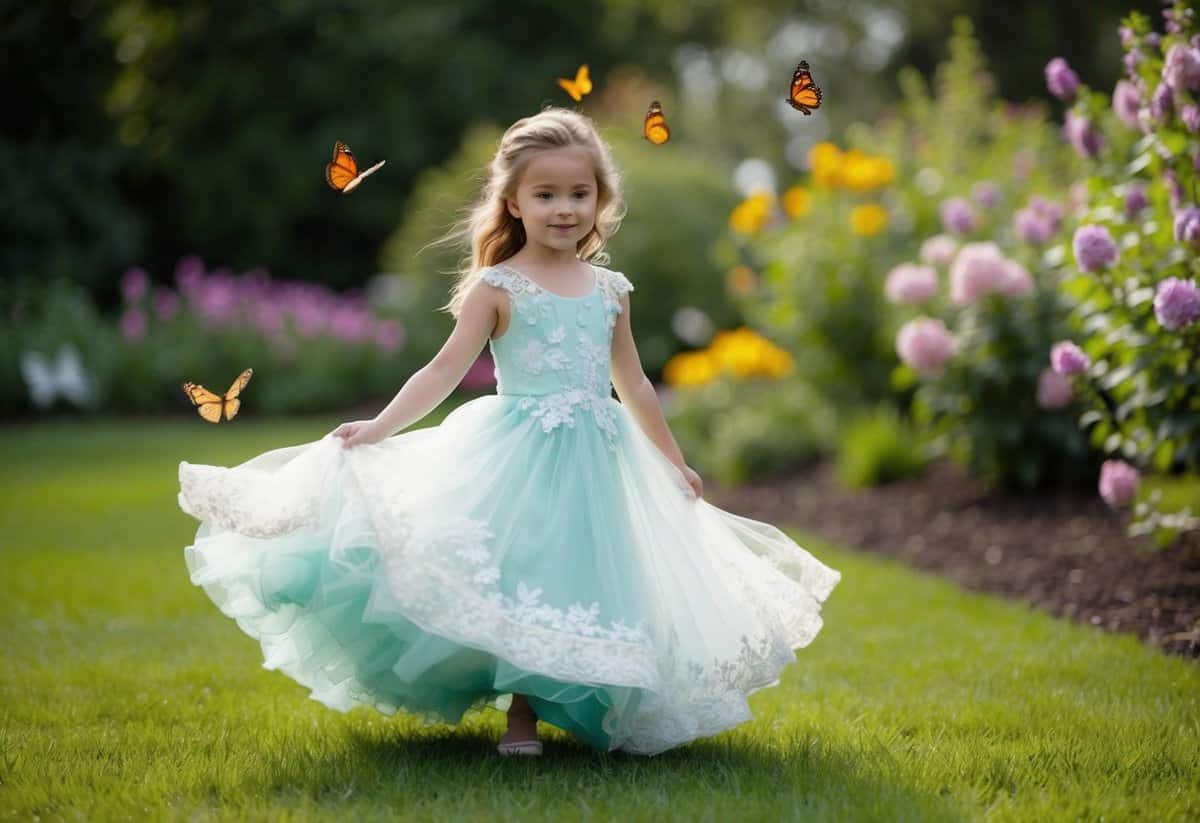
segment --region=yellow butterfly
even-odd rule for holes
[[[656,145],[662,145],[670,139],[670,131],[668,126],[659,101],[655,100],[651,103],[643,124],[643,137]]]
[[[557,82],[576,102],[580,102],[584,96],[592,92],[593,86],[589,73],[588,64],[583,64],[578,68],[574,80],[558,77]]]
[[[332,161],[326,165],[326,180],[331,187],[344,194],[348,194],[362,182],[362,180],[382,166],[387,161],[380,161],[370,168],[360,173],[354,155],[346,144],[340,141],[336,141]]]
[[[223,413],[225,420],[230,420],[238,413],[240,406],[239,394],[249,381],[253,373],[252,369],[247,368],[235,380],[223,397],[212,392],[200,385],[187,381],[183,382],[183,389],[201,417],[211,423],[219,423]]]

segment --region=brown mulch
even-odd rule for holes
[[[839,485],[831,462],[819,463],[794,472],[734,488],[723,488],[706,482],[704,497],[719,507],[779,526],[792,525],[843,546],[895,557],[919,569],[936,572],[969,589],[1002,595],[1077,621],[1118,632],[1130,632],[1166,652],[1200,661],[1200,537],[1194,532],[1168,549],[1156,550],[1147,540],[1130,538],[1124,533],[1128,512],[1111,511],[1096,494],[1078,490],[1058,490],[1027,496],[990,493],[956,466],[944,461],[932,464],[922,477],[860,491],[847,491]]]

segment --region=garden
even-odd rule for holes
[[[586,3],[573,13],[536,7],[555,38],[486,4],[295,3],[275,10],[120,0],[24,11],[0,40],[46,93],[25,125],[0,139],[7,215],[0,285],[0,440],[9,470],[0,482],[0,642],[0,819],[449,819],[1188,820],[1200,816],[1200,9],[1196,2],[1014,4],[1011,23],[959,1],[773,4]],[[777,527],[843,574],[818,636],[774,686],[751,697],[752,722],[651,758],[594,752],[552,727],[541,762],[505,762],[490,756],[502,723],[483,712],[454,727],[317,706],[191,584],[183,553],[197,531],[177,500],[179,462],[231,467],[267,450],[315,441],[344,421],[371,418],[438,352],[456,322],[444,308],[464,250],[440,241],[478,190],[506,123],[554,103],[593,117],[620,167],[628,214],[605,248],[631,283],[632,335],[671,432],[714,506]],[[496,392],[496,367],[486,346],[452,394],[412,428],[436,427],[464,403]],[[337,139],[380,168],[353,193],[337,194],[319,176]],[[239,410],[216,425],[200,420],[186,381],[220,394],[248,367]],[[823,91],[810,117],[783,100],[800,56]],[[642,139],[648,100],[661,100],[671,139]],[[569,79],[586,58],[595,87],[568,95]]]

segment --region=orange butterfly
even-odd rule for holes
[[[794,73],[787,102],[794,108],[800,111],[805,115],[809,115],[820,106],[822,99],[822,91],[813,81],[809,68],[809,64],[801,59]]]
[[[183,389],[201,417],[211,423],[219,423],[223,414],[226,420],[230,420],[238,413],[240,406],[239,394],[249,381],[253,373],[252,369],[246,368],[235,380],[223,397],[212,392],[200,385],[187,381],[183,382]]]
[[[590,93],[593,88],[587,63],[578,68],[574,80],[563,78],[557,78],[557,84],[565,90],[575,102],[580,102],[584,96]]]
[[[670,139],[670,131],[668,126],[659,101],[655,100],[651,103],[643,124],[643,137],[656,145],[662,145]]]
[[[326,165],[325,175],[328,185],[346,195],[353,190],[369,175],[385,164],[386,161],[381,161],[365,171],[359,173],[357,164],[353,154],[348,146],[340,141],[336,141],[332,161]]]

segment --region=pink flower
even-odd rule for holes
[[[1116,508],[1126,505],[1132,501],[1136,495],[1140,480],[1140,475],[1136,468],[1121,460],[1105,460],[1101,467],[1099,482],[1099,494],[1110,507]]]
[[[945,230],[955,234],[965,234],[974,230],[978,223],[976,215],[966,198],[960,197],[952,197],[943,202],[940,207],[940,214]]]
[[[1054,225],[1050,220],[1044,217],[1035,210],[1030,207],[1018,210],[1014,215],[1014,228],[1016,233],[1024,242],[1035,245],[1040,245],[1045,243],[1054,236]]]
[[[913,304],[924,302],[936,294],[938,282],[937,273],[933,267],[904,263],[896,266],[888,273],[885,286],[885,294],[892,303],[900,304],[904,303]]]
[[[267,300],[261,300],[251,305],[250,312],[253,322],[261,334],[268,339],[274,339],[283,332],[283,310],[277,303]]]
[[[1076,114],[1073,109],[1067,112],[1063,131],[1072,146],[1081,157],[1090,159],[1097,156],[1104,143],[1104,136],[1096,130],[1090,120],[1086,117]]]
[[[1034,282],[1027,268],[1015,260],[1006,260],[1005,267],[1005,276],[999,287],[999,291],[1006,296],[1013,297],[1027,294],[1034,290]]]
[[[919,256],[922,261],[936,265],[945,265],[951,263],[958,248],[957,241],[951,236],[944,234],[938,234],[928,238],[921,244]]]
[[[1090,224],[1078,227],[1073,238],[1073,250],[1077,265],[1085,273],[1109,268],[1119,260],[1119,252],[1111,235],[1104,225]]]
[[[1163,80],[1175,90],[1181,91],[1185,89],[1196,91],[1200,89],[1200,50],[1183,44],[1175,44],[1168,51],[1165,57],[1162,75]]]
[[[918,371],[931,372],[939,370],[954,352],[954,340],[941,320],[919,317],[903,325],[898,332],[896,340],[896,349],[901,360]]]
[[[1055,372],[1052,368],[1044,368],[1039,375],[1037,390],[1037,402],[1040,407],[1046,409],[1057,409],[1062,408],[1069,404],[1071,399],[1071,383],[1068,378]]]
[[[180,305],[180,299],[178,293],[169,288],[159,288],[155,290],[154,305],[154,311],[157,318],[161,320],[168,320],[175,316],[179,311]]]
[[[1079,78],[1063,57],[1056,57],[1048,62],[1045,68],[1045,74],[1047,86],[1051,93],[1059,99],[1065,101],[1069,101],[1075,96],[1079,83]]]
[[[180,292],[189,298],[205,278],[205,269],[203,263],[199,257],[193,255],[182,258],[177,264],[175,271],[175,278],[177,286]]]
[[[1001,292],[1009,276],[1006,259],[997,245],[989,241],[966,244],[961,248],[950,269],[950,301],[959,307],[978,301],[991,292]]]
[[[1050,356],[1051,367],[1057,374],[1068,377],[1084,372],[1091,364],[1090,358],[1073,341],[1058,341],[1051,347]]]
[[[136,266],[127,269],[121,279],[120,285],[123,297],[127,303],[138,303],[145,297],[149,290],[149,278],[145,269]]]
[[[1141,103],[1141,91],[1138,86],[1128,80],[1119,80],[1114,87],[1112,102],[1113,111],[1121,122],[1130,129],[1135,129],[1139,128],[1138,113]]]
[[[369,339],[374,335],[373,323],[369,310],[363,305],[353,300],[342,302],[334,308],[329,319],[329,329],[332,335],[337,339],[350,342],[360,342]]]
[[[124,338],[131,342],[139,341],[145,336],[148,326],[148,321],[145,313],[140,307],[132,306],[124,311],[121,318],[121,331]]]
[[[404,343],[406,339],[406,333],[404,327],[398,322],[394,320],[382,320],[375,329],[375,341],[378,348],[385,353],[393,352],[399,349]]]
[[[1156,318],[1164,328],[1173,331],[1181,329],[1200,319],[1200,289],[1193,280],[1185,280],[1175,277],[1170,277],[1158,284],[1153,304]]]
[[[467,390],[475,390],[486,389],[496,385],[495,365],[489,354],[485,350],[470,367],[460,383],[461,387]]]

